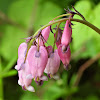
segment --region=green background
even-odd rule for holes
[[[49,81],[45,82],[44,82],[43,86],[37,86],[35,82],[32,82],[33,85],[36,91],[35,93],[30,93],[32,92],[22,90],[20,86],[19,86],[17,82],[18,78],[17,71],[13,68],[16,64],[17,59],[17,55],[18,45],[26,40],[22,39],[34,34],[41,26],[39,25],[44,25],[46,24],[55,17],[62,14],[66,13],[64,9],[65,7],[67,10],[68,6],[72,11],[71,5],[72,5],[84,16],[86,20],[94,25],[99,28],[100,28],[100,4],[99,0],[34,0],[0,0],[0,100],[54,100],[67,100],[68,96],[71,96],[72,100],[100,100],[100,59],[90,66],[84,73],[82,77],[78,86],[73,88],[72,87],[73,83],[74,83],[76,78],[76,74],[80,66],[93,57],[100,53],[100,35],[90,28],[82,24],[75,22],[73,22],[74,26],[72,26],[72,34],[73,40],[71,44],[70,44],[72,55],[71,66],[72,66],[71,70],[68,71],[64,70],[62,64],[57,74],[59,75],[60,79],[58,80],[49,79]],[[53,45],[54,40],[53,39],[53,35],[51,32],[48,42],[49,44]],[[76,18],[81,19],[81,18],[76,15],[74,18]],[[60,27],[64,27],[63,23]]]

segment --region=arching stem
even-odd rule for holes
[[[51,20],[53,21],[58,18],[66,16],[73,15],[69,13],[67,14],[63,14],[56,17]]]
[[[89,27],[93,29],[95,31],[100,34],[100,29],[95,26],[87,21],[85,20],[83,20],[71,18],[70,20],[73,21],[78,22],[84,24]],[[55,20],[57,21],[52,21],[52,22],[45,25],[38,30],[37,31],[33,36],[34,38],[38,33],[39,31],[44,29],[45,28],[49,26],[57,23],[62,22],[69,20],[69,18],[62,18],[64,19]],[[30,44],[32,41],[31,39]]]
[[[52,20],[52,21],[56,20],[56,19],[61,17],[73,15],[70,13],[66,13],[68,14],[63,14],[58,16],[53,19]],[[74,14],[79,16],[84,20],[86,19],[81,15],[77,13]]]
[[[42,30],[47,27],[54,24],[63,22],[69,20],[69,18],[62,18],[64,19],[55,20],[57,21],[52,21],[52,22],[45,25],[38,30],[36,32],[33,36],[33,39],[29,42],[27,51],[25,59],[26,61],[27,54],[29,49],[33,43],[33,42],[35,38],[34,37],[38,34],[40,30]],[[71,18],[70,20],[73,21],[81,23],[91,28],[99,34],[100,34],[100,29],[95,26],[87,21],[85,20],[83,20]]]

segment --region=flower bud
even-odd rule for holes
[[[39,45],[42,46],[43,46],[48,39],[50,32],[50,26],[46,27],[44,30],[43,28],[41,35],[42,33],[42,38],[40,35],[39,40]],[[38,42],[38,39],[35,41]]]
[[[58,53],[58,51],[56,49],[54,52],[50,53],[50,56],[49,56],[47,64],[44,72],[48,74],[52,74],[53,75],[58,71],[60,64],[60,59]]]
[[[64,45],[69,45],[69,44],[71,41],[72,32],[71,23],[69,20],[67,20],[65,26],[62,36],[61,43]]]

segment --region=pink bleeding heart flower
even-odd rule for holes
[[[19,78],[18,82],[19,86],[20,84],[24,90],[28,90],[32,92],[35,92],[34,87],[31,86],[32,78],[27,78],[28,75],[31,75],[31,71],[27,61],[25,62],[27,63],[23,64],[23,69],[19,70],[18,73]],[[16,66],[18,66],[20,62],[18,62],[18,65]]]
[[[25,43],[23,43],[19,46],[18,51],[18,55],[17,66],[16,64],[15,69],[19,70],[18,71],[19,81],[18,79],[18,84],[21,85],[24,90],[26,90],[26,89],[32,92],[34,92],[35,91],[33,87],[31,85],[32,79],[27,79],[27,75],[32,74],[30,72],[30,68],[28,64],[28,63],[27,59],[25,63],[24,62],[27,48],[27,44]]]
[[[71,57],[71,55],[70,46],[66,46],[61,44],[62,45],[59,45],[58,49],[58,53],[61,60],[64,65],[64,68],[68,70],[69,68],[68,69]]]
[[[23,42],[25,43],[21,43],[18,49],[18,61],[16,62],[20,62],[18,66],[15,67],[16,70],[20,70],[23,66],[22,66],[24,63],[26,53],[27,49],[27,43]]]
[[[49,26],[47,27],[46,28],[42,30],[42,35],[47,42],[50,32],[50,26]]]
[[[27,59],[28,60],[31,71],[32,77],[36,80],[34,81],[38,81],[42,76],[47,63],[48,58],[48,54],[44,46],[40,46],[39,48],[39,52],[37,51],[37,47],[35,46],[31,46],[31,47],[28,52]]]
[[[50,32],[50,26],[49,26],[42,30],[42,33],[41,33],[43,37],[40,36],[39,39],[39,45],[42,46],[43,46],[48,39]],[[36,39],[36,42],[38,42],[38,39]]]
[[[63,45],[67,45],[71,42],[72,30],[71,24],[70,20],[67,20],[65,26],[62,36],[61,42]]]
[[[47,64],[45,70],[43,71],[49,75],[50,74],[54,75],[58,70],[60,65],[60,58],[58,54],[58,51],[56,50],[53,52],[52,53],[50,49],[49,54],[49,56]],[[49,46],[48,50],[50,48]]]
[[[23,42],[24,43],[21,43],[18,49],[18,57],[22,57],[20,56],[25,57],[27,49],[27,43]]]

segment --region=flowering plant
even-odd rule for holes
[[[70,10],[66,10],[67,12],[67,14],[65,14],[58,16],[52,20],[47,24],[41,27],[33,36],[26,38],[26,42],[23,43],[19,46],[18,51],[18,57],[17,64],[15,67],[16,70],[18,70],[18,74],[19,78],[18,83],[24,90],[28,90],[32,92],[36,91],[35,90],[33,86],[31,86],[32,79],[39,85],[41,85],[43,82],[48,80],[48,78],[55,78],[55,74],[56,74],[60,66],[60,62],[62,62],[64,66],[64,69],[68,70],[69,68],[70,70],[70,65],[71,55],[70,44],[72,40],[72,25],[73,25],[71,21],[74,21],[79,22],[88,26],[100,34],[100,29],[99,29],[93,25],[86,21],[82,14],[81,14],[72,6],[75,11],[76,12],[74,12]],[[50,32],[54,34],[54,43],[53,46],[49,45],[50,46],[46,46],[47,41],[49,37]],[[83,19],[81,20],[72,18],[75,16],[73,15],[78,15]],[[63,31],[60,27],[60,25],[63,22],[66,21]],[[53,24],[56,24],[57,22],[58,24],[55,28],[56,32],[54,33],[52,27]],[[59,18],[64,16],[67,16],[67,18],[62,18],[58,20],[55,19]],[[47,73],[47,76],[44,75],[44,73]],[[57,49],[55,49],[55,44],[57,47]]]

